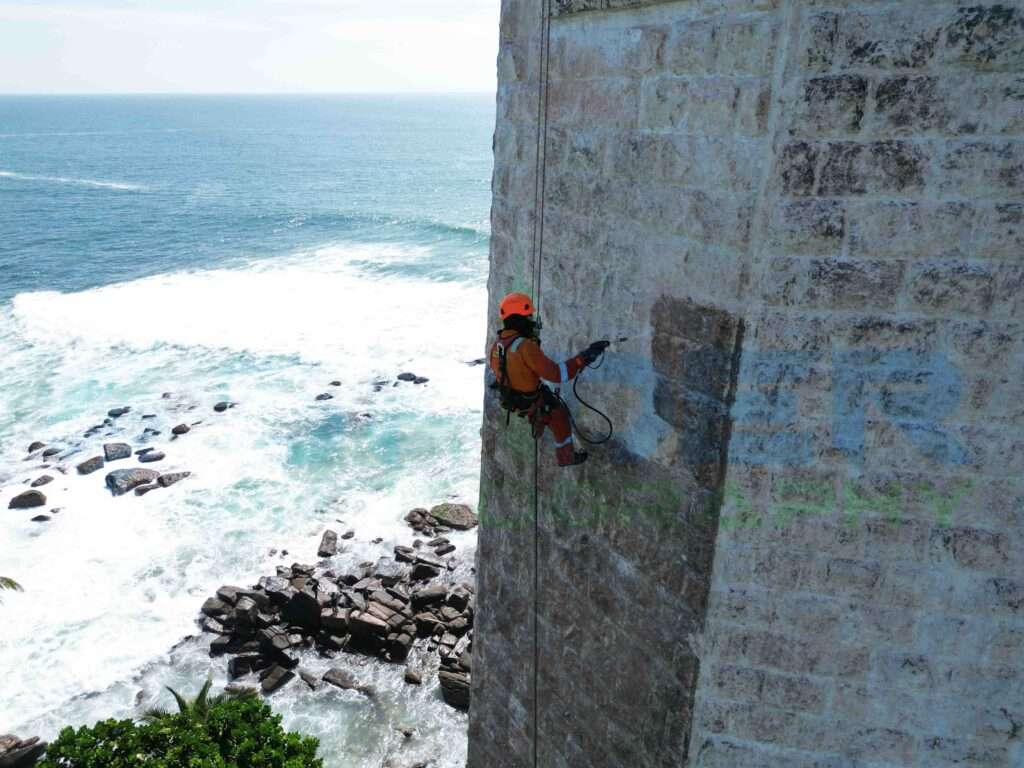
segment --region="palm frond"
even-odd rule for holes
[[[171,715],[165,711],[158,708],[150,708],[143,713],[141,717],[142,720],[152,723],[166,718]]]
[[[23,591],[23,588],[15,581],[7,577],[0,577],[0,590],[19,591]]]
[[[176,691],[168,686],[167,689],[172,695],[176,701],[180,712],[184,714],[189,712],[190,708],[190,704]]]
[[[212,678],[208,677],[192,705],[195,714],[201,718],[205,718],[208,711],[208,695],[212,685]]]

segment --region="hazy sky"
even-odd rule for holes
[[[488,91],[495,87],[499,0],[0,0],[0,93],[301,92]]]

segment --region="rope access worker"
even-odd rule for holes
[[[540,321],[534,317],[535,309],[531,297],[522,293],[511,293],[502,300],[499,311],[503,326],[491,350],[488,363],[496,378],[503,408],[530,421],[535,439],[539,439],[549,426],[555,439],[557,464],[562,467],[582,464],[589,455],[584,451],[577,451],[574,444],[571,416],[561,397],[542,382],[560,385],[568,383],[584,368],[598,359],[607,346],[607,342],[596,342],[576,356],[562,363],[555,363],[542,352],[539,339]]]

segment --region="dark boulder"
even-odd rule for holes
[[[310,689],[314,691],[320,687],[321,681],[312,673],[305,671],[300,671],[299,674],[300,678],[305,682]]]
[[[152,450],[144,453],[140,454],[138,458],[141,463],[155,463],[166,459],[166,454],[160,451]]]
[[[333,395],[329,393],[322,393],[316,396],[315,400],[321,402],[328,401],[334,399]]]
[[[345,540],[352,540],[355,536],[355,531],[350,529],[343,534],[341,538]]]
[[[351,632],[355,635],[371,636],[374,635],[386,636],[389,632],[389,627],[386,621],[368,612],[352,612],[349,618],[349,625]]]
[[[441,571],[437,568],[426,564],[417,562],[414,566],[411,573],[411,578],[416,581],[428,581],[438,577]]]
[[[422,674],[411,667],[407,667],[405,673],[404,679],[406,683],[413,685],[422,685]]]
[[[160,478],[160,474],[153,470],[137,469],[128,469],[116,470],[108,474],[106,478],[106,484],[115,496],[120,496],[142,485],[150,484]]]
[[[231,408],[234,408],[236,404],[232,402],[227,401],[217,402],[214,407],[214,411],[218,413],[222,413],[226,411]]]
[[[415,549],[409,547],[399,546],[394,547],[395,558],[398,562],[411,563],[415,562],[415,558],[416,554]]]
[[[455,545],[449,544],[436,548],[435,553],[439,556],[444,556],[452,553],[456,551]]]
[[[50,517],[46,515],[38,515],[32,518],[31,517],[31,522],[42,523],[51,521]]]
[[[448,590],[442,585],[432,585],[413,592],[411,599],[413,605],[418,609],[425,606],[438,605],[444,602]]]
[[[160,488],[159,484],[151,483],[138,486],[134,489],[135,495],[139,497],[145,496],[145,495]]]
[[[21,740],[14,736],[1,736],[0,741],[0,768],[29,768],[36,765],[46,750],[48,745],[37,737]]]
[[[228,664],[228,672],[229,678],[233,680],[264,669],[268,668],[271,664],[270,660],[265,657],[258,654],[247,654],[233,657]]]
[[[179,472],[177,473],[168,473],[159,476],[158,482],[161,487],[166,488],[171,486],[191,476],[191,472]],[[142,471],[149,471],[147,470],[139,470]]]
[[[32,490],[21,493],[9,501],[9,509],[18,510],[31,509],[44,506],[47,502],[46,496],[41,492],[37,490]]]
[[[340,380],[333,380],[335,381],[331,381],[329,385],[333,387],[339,387],[343,384]]]
[[[103,468],[105,464],[104,458],[99,456],[90,459],[77,465],[77,470],[80,475],[88,475]]]
[[[181,436],[186,434],[191,431],[191,427],[186,424],[179,424],[171,430],[173,435],[177,436]]]
[[[417,376],[412,382],[417,385],[421,385],[429,382],[429,378],[425,377]]]
[[[228,603],[216,597],[210,597],[204,603],[201,608],[201,612],[206,616],[217,619],[225,617],[231,614],[232,610],[232,606]]]
[[[415,373],[409,372],[403,372],[397,376],[398,381],[413,382],[416,380],[417,376]]]
[[[28,453],[31,454],[36,452],[40,450],[45,447],[45,443],[38,441],[34,441],[28,448]]]
[[[433,507],[430,511],[430,515],[442,525],[458,530],[468,530],[477,526],[478,518],[467,505],[446,503]]]
[[[338,536],[336,532],[328,529],[324,533],[321,540],[318,551],[318,556],[323,557],[332,557],[337,554]]]
[[[118,407],[108,411],[108,417],[112,419],[120,418],[125,415],[131,411],[131,407]]]
[[[294,593],[282,612],[282,616],[288,623],[313,633],[319,630],[321,609],[315,594],[308,588]]]
[[[447,671],[441,670],[438,675],[442,691],[442,695],[446,703],[455,708],[465,711],[469,709],[470,701],[470,675],[465,673]]]
[[[44,458],[50,458],[57,455],[61,453],[61,449],[57,447],[51,447],[43,451],[42,456]]]
[[[30,484],[32,488],[38,488],[47,485],[53,481],[53,477],[49,475],[43,475]]]
[[[295,674],[288,669],[279,665],[274,665],[267,670],[265,675],[262,680],[261,687],[264,694],[270,694],[275,692],[294,680]]]
[[[132,455],[132,449],[130,445],[123,443],[110,443],[103,446],[105,461],[110,462],[130,458]]]

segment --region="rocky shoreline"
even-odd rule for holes
[[[444,700],[455,709],[469,710],[475,589],[470,583],[456,583],[451,574],[459,567],[455,546],[442,534],[476,527],[476,515],[464,504],[442,504],[430,509],[413,509],[405,519],[418,532],[435,536],[431,541],[414,540],[410,546],[395,546],[394,556],[360,564],[356,572],[340,573],[330,567],[329,559],[337,554],[339,537],[335,531],[325,530],[319,546],[320,564],[281,566],[249,588],[224,585],[201,605],[200,628],[215,636],[210,645],[210,656],[229,655],[228,672],[234,691],[245,687],[245,678],[255,681],[266,696],[300,678],[314,691],[323,684],[356,691],[372,698],[376,693],[344,669],[332,668],[318,678],[301,669],[301,652],[312,650],[329,659],[343,653],[371,656],[392,664],[406,664],[405,681],[413,686],[423,683],[422,670],[407,662],[414,648],[439,655],[438,678]]]
[[[13,735],[2,735],[0,739],[0,768],[30,768],[36,764],[45,751],[48,745],[37,737],[23,740]]]
[[[30,470],[34,475],[23,482],[29,489],[15,495],[8,503],[9,510],[34,510],[38,512],[49,506],[48,493],[63,475],[89,476],[119,462],[130,463],[133,459],[139,465],[112,469],[104,477],[105,487],[116,497],[133,492],[137,496],[143,496],[155,490],[168,488],[191,476],[188,470],[159,471],[151,467],[167,460],[171,447],[149,445],[164,432],[149,425],[161,417],[171,425],[181,419],[177,414],[194,411],[200,406],[179,401],[173,393],[165,393],[161,399],[168,402],[167,414],[142,413],[137,427],[131,421],[132,407],[122,406],[110,409],[103,421],[90,427],[79,436],[60,441],[58,446],[35,440],[28,448],[25,462],[40,462]],[[178,423],[169,428],[173,442],[204,422],[200,421]],[[41,523],[49,522],[64,509],[52,506],[44,513],[31,518],[32,522]],[[213,406],[214,413],[224,413],[237,404],[222,401]],[[99,436],[110,440],[97,445],[91,441]]]

